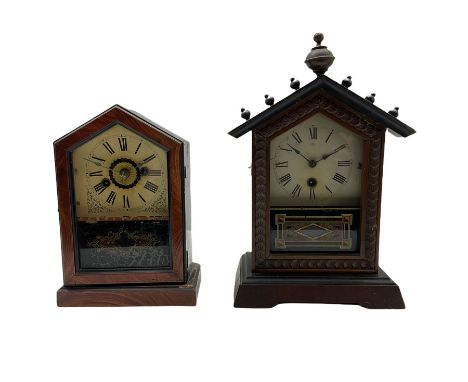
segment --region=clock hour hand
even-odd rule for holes
[[[288,143],[287,145],[297,154],[304,158],[307,162],[310,162],[310,160],[303,155],[297,148],[295,148]]]
[[[105,166],[99,162],[96,162],[87,158],[82,158],[85,160],[90,162],[91,163],[95,164],[97,166],[102,167],[111,171],[113,171],[112,169]]]

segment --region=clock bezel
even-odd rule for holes
[[[64,284],[68,286],[79,285],[116,284],[175,283],[184,283],[186,266],[185,217],[184,176],[184,148],[182,142],[158,127],[116,105],[58,140],[54,144],[60,224],[62,248],[62,260]],[[72,202],[73,192],[73,175],[70,170],[72,149],[118,123],[134,131],[142,137],[151,141],[167,150],[168,168],[168,176],[170,243],[172,258],[172,265],[170,269],[158,270],[104,270],[80,271],[77,265],[75,254],[74,219]]]
[[[253,244],[253,271],[258,272],[313,272],[317,273],[340,272],[376,272],[378,265],[378,232],[380,213],[380,196],[383,161],[383,152],[385,128],[330,97],[326,92],[321,91],[305,99],[293,108],[279,115],[272,121],[256,128],[253,132],[252,146],[253,164],[252,172]],[[293,128],[299,123],[320,112],[363,138],[363,161],[362,186],[360,202],[361,213],[360,232],[360,251],[353,254],[347,253],[341,256],[336,252],[306,254],[297,252],[271,253],[270,246],[269,212],[270,208],[270,143],[273,138]]]

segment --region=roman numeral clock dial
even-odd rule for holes
[[[271,251],[276,252],[311,252],[356,251],[358,247],[358,229],[360,217],[360,201],[361,191],[363,142],[361,137],[324,115],[319,113],[273,138],[270,142],[270,197]]]
[[[301,123],[271,141],[270,148],[271,161],[270,168],[271,201],[273,205],[297,205],[318,206],[359,205],[360,190],[361,186],[362,144],[360,138],[330,119],[322,115],[317,115],[308,120]]]
[[[73,153],[73,159],[76,207],[77,217],[83,219],[101,218],[105,215],[109,219],[137,218],[142,219],[158,216],[167,219],[168,214],[167,179],[167,154],[165,150],[131,131],[120,125],[115,125],[78,148]]]

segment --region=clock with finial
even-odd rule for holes
[[[314,37],[316,45],[306,57],[305,63],[318,77],[303,87],[292,77],[290,85],[294,92],[280,101],[266,103],[269,107],[251,118],[248,110],[242,108],[242,117],[247,121],[228,133],[236,138],[252,131],[252,201],[253,205],[252,224],[253,248],[241,257],[235,283],[235,307],[272,307],[279,303],[296,302],[355,304],[370,308],[405,308],[399,288],[378,265],[380,214],[385,132],[389,130],[396,135],[406,137],[416,132],[398,119],[398,107],[387,113],[375,105],[375,93],[363,98],[351,90],[351,75],[339,83],[324,75],[335,59],[329,48],[322,45],[323,34],[317,33]]]
[[[62,252],[64,286],[57,291],[58,306],[184,305],[195,305],[200,281],[200,266],[191,261],[189,163],[189,147],[188,142],[142,116],[118,105],[111,108],[54,142]]]

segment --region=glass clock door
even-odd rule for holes
[[[270,248],[272,253],[303,252],[355,252],[359,250],[360,204],[362,176],[363,139],[352,131],[323,114],[317,113],[285,132],[274,137],[270,143]]]
[[[75,238],[77,246],[77,263],[80,271],[104,270],[147,269],[166,269],[172,266],[170,247],[167,150],[146,139],[120,124],[116,124],[78,147],[71,154],[74,194]]]

